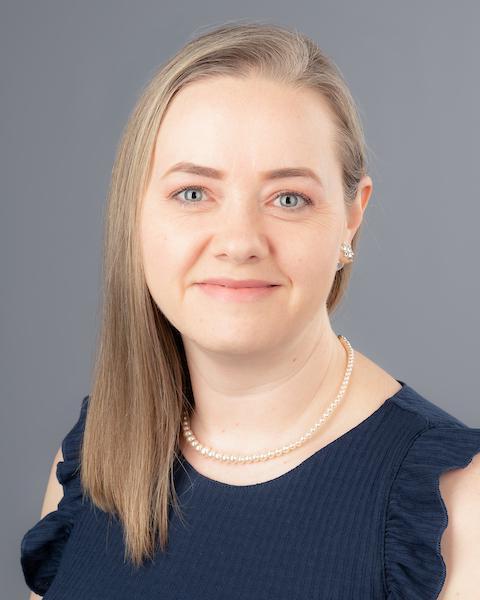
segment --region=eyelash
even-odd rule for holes
[[[290,212],[298,211],[303,209],[308,205],[313,205],[313,201],[309,197],[302,193],[291,190],[285,190],[276,194],[275,199],[286,194],[290,194],[295,195],[300,197],[305,201],[305,205],[299,208],[292,208],[290,209],[286,208],[286,210],[290,210]],[[193,205],[197,202],[190,202],[182,199],[178,199],[175,197],[187,190],[200,190],[203,192],[207,192],[206,188],[202,186],[186,186],[172,193],[168,198],[175,199],[183,205]]]

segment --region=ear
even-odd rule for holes
[[[364,213],[367,207],[373,188],[373,182],[369,175],[364,175],[359,182],[357,192],[353,203],[348,207],[347,216],[348,242],[349,240],[351,242],[363,219]]]

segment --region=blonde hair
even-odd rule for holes
[[[150,295],[143,272],[139,236],[139,208],[150,177],[155,140],[165,111],[177,92],[190,83],[201,79],[225,76],[244,78],[257,74],[291,86],[315,90],[326,99],[336,126],[335,152],[342,169],[344,200],[348,206],[355,198],[359,181],[366,172],[366,148],[362,128],[355,104],[339,70],[311,39],[295,30],[272,24],[232,21],[205,32],[189,42],[161,67],[143,89],[123,131],[113,166],[105,217],[102,311],[100,331],[95,356],[89,405],[81,450],[81,482],[84,492],[97,507],[120,520],[124,531],[125,556],[136,566],[141,566],[145,558],[153,559],[159,541],[162,552],[167,547],[170,504],[181,518],[180,508],[174,487],[173,466],[177,455],[183,406],[194,405],[186,359],[180,334],[160,311]],[[335,274],[327,304],[329,314],[339,304],[348,283],[351,265],[347,265]],[[355,251],[358,231],[351,244]]]

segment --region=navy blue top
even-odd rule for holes
[[[240,600],[398,600],[436,600],[446,578],[446,568],[440,552],[440,538],[447,525],[447,512],[438,488],[439,475],[448,469],[465,467],[480,450],[480,428],[471,428],[424,397],[399,379],[402,388],[367,418],[286,473],[269,481],[248,485],[233,485],[213,480],[197,472],[180,452],[174,468],[175,485],[186,522],[182,523],[172,509],[167,554],[159,553],[137,571],[125,560],[121,524],[83,498],[79,477],[79,450],[90,396],[83,398],[79,419],[62,443],[64,461],[57,464],[57,477],[65,492],[56,510],[43,517],[26,532],[21,543],[21,564],[27,585],[48,600]]]

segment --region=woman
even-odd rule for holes
[[[309,38],[285,28],[255,23],[230,23],[195,38],[170,59],[146,86],[125,129],[113,170],[105,229],[103,321],[91,393],[83,399],[79,419],[64,439],[53,467],[42,518],[23,536],[20,559],[28,587],[48,600],[162,598],[348,599],[447,598],[459,590],[466,598],[475,583],[470,556],[479,552],[480,539],[468,535],[478,518],[480,429],[470,428],[376,364],[331,328],[330,317],[345,293],[355,255],[360,227],[372,190],[362,129],[353,100],[336,66]],[[447,510],[455,529],[447,530]]]

